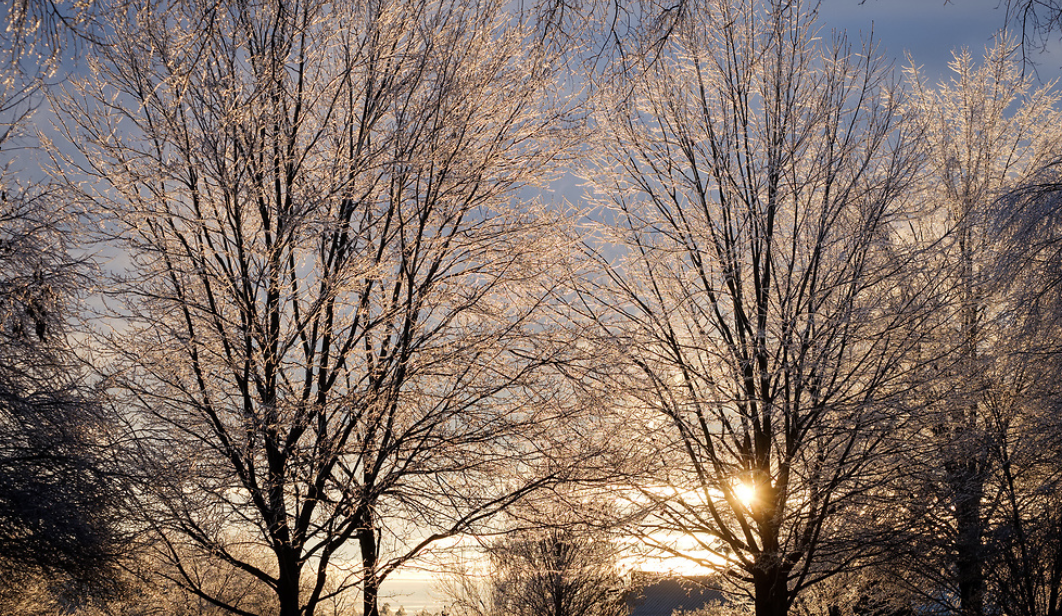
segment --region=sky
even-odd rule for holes
[[[850,39],[858,40],[859,35],[873,33],[883,53],[895,61],[898,69],[910,64],[905,59],[907,52],[933,84],[946,74],[953,50],[968,48],[975,59],[982,57],[985,47],[991,44],[995,33],[1007,24],[1004,0],[872,0],[822,0],[820,23],[824,29],[847,30]],[[1041,80],[1048,81],[1062,75],[1062,56],[1056,43],[1046,55],[1035,49],[1030,50],[1030,57],[1037,65],[1037,74]]]

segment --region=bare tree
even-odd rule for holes
[[[96,2],[67,2],[63,0],[8,0],[0,3],[0,17],[7,26],[0,33],[0,63],[4,70],[19,70],[54,83],[54,73],[61,68],[64,61],[76,60],[77,54],[68,53],[72,49],[80,49],[80,42],[92,39],[97,18],[96,9],[104,5]]]
[[[990,226],[1001,247],[992,266],[1006,283],[998,297],[1007,308],[997,351],[1019,377],[1011,380],[1021,386],[996,390],[986,399],[993,456],[992,494],[996,496],[994,516],[985,545],[993,558],[985,575],[990,597],[1011,613],[1027,616],[1059,613],[1062,608],[1062,519],[1057,515],[1062,466],[1058,457],[1062,434],[1058,420],[1058,365],[1060,342],[1057,335],[1060,310],[1057,291],[1060,278],[1058,207],[1059,186],[1057,146],[1037,161],[1039,165],[1008,182],[993,211]],[[1033,128],[1057,134],[1057,96],[1052,95],[1051,126]],[[1024,105],[1030,105],[1036,98],[1025,96]]]
[[[994,392],[985,405],[990,417],[994,466],[992,489],[994,512],[985,542],[986,613],[1005,608],[1007,613],[1024,616],[1043,616],[1059,613],[1062,608],[1062,520],[1059,496],[1062,485],[1062,462],[1059,458],[1062,430],[1058,420],[1057,358],[1042,355],[1033,349],[1012,349],[1016,357],[1009,358],[1009,363],[1020,368],[1021,387]],[[1053,328],[1042,333],[1053,336]]]
[[[881,506],[901,442],[903,380],[929,314],[922,303],[930,276],[915,269],[899,228],[910,214],[904,198],[919,160],[910,132],[898,123],[900,95],[870,47],[855,50],[842,38],[824,43],[815,26],[815,4],[796,1],[688,3],[665,44],[649,36],[653,53],[628,72],[598,111],[600,135],[591,178],[609,223],[597,232],[606,248],[587,248],[602,270],[581,295],[586,316],[596,322],[598,341],[620,358],[598,374],[647,453],[651,465],[634,483],[633,506],[645,509],[641,538],[659,550],[723,572],[753,598],[759,616],[785,614],[802,590],[860,563],[879,548],[873,531],[888,511]]]
[[[977,67],[969,51],[957,53],[951,65],[954,75],[951,82],[928,88],[915,69],[909,69],[912,110],[922,124],[929,153],[923,188],[939,253],[933,261],[943,274],[937,291],[950,298],[938,308],[946,317],[936,332],[951,356],[929,386],[937,393],[927,397],[919,419],[927,451],[912,466],[912,476],[927,482],[918,489],[922,519],[914,524],[924,535],[915,544],[912,578],[928,576],[927,596],[948,605],[950,596],[957,598],[956,612],[973,616],[985,613],[989,570],[997,563],[991,558],[990,535],[1000,512],[995,504],[1001,486],[996,480],[1013,439],[1034,397],[1036,367],[1029,363],[1030,338],[1020,330],[1023,319],[996,284],[1001,247],[995,220],[1000,198],[1056,155],[1060,143],[1058,96],[1049,86],[1033,90],[1030,78],[1023,73],[1016,40],[1001,38],[986,52],[983,64]]]
[[[322,601],[358,587],[366,616],[376,616],[379,585],[388,575],[440,539],[466,531],[555,474],[537,434],[558,405],[549,386],[549,327],[536,317],[539,307],[553,300],[546,273],[561,253],[547,214],[520,191],[543,181],[562,149],[563,94],[553,89],[554,59],[499,2],[196,2],[134,3],[113,14],[106,44],[97,47],[93,73],[53,101],[82,157],[66,162],[71,188],[103,215],[103,232],[131,261],[115,295],[123,301],[107,344],[113,362],[106,377],[135,431],[146,475],[141,495],[142,518],[173,562],[174,582],[237,615],[256,612],[216,594],[193,562],[218,561],[274,593],[278,614],[311,616]]]
[[[1020,34],[1020,46],[1022,60],[1027,64],[1031,61],[1030,52],[1038,49],[1045,50],[1062,23],[1062,5],[1056,0],[1006,0],[1002,5],[1005,9],[1005,21],[1008,26],[1012,24]]]
[[[569,528],[555,527],[521,532],[490,547],[489,552],[495,572],[494,591],[497,613],[514,616],[622,616],[628,611],[622,585],[615,563],[617,551],[613,544],[599,536]]]
[[[444,582],[443,591],[450,603],[445,612],[458,616],[628,616],[627,598],[630,584],[622,577],[619,562],[621,551],[616,540],[616,531],[580,521],[581,513],[554,502],[541,510],[526,508],[509,521],[516,525],[500,537],[489,541]]]
[[[0,579],[0,610],[13,612],[36,589],[54,600],[59,593],[68,604],[96,592],[114,590],[108,582],[117,553],[116,496],[109,472],[111,468],[104,446],[110,427],[95,390],[86,381],[84,372],[71,349],[71,325],[88,265],[73,255],[75,245],[71,238],[79,227],[73,213],[21,164],[32,143],[30,136],[36,87],[33,79],[14,67],[0,67]]]

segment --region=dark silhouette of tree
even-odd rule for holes
[[[1017,615],[1036,616],[1062,613],[1062,530],[1058,498],[1062,484],[1062,461],[1059,456],[1062,433],[1058,411],[1060,392],[1057,386],[1062,345],[1057,335],[1062,306],[1057,298],[1062,269],[1059,228],[1059,196],[1062,192],[1055,149],[1035,170],[1011,184],[995,205],[990,225],[999,247],[994,268],[1004,284],[999,296],[1006,302],[1007,335],[999,342],[1011,366],[1022,375],[1021,388],[1012,387],[993,392],[988,408],[991,412],[991,450],[995,467],[993,491],[998,512],[985,542],[992,558],[986,577],[994,603]]]
[[[565,528],[544,528],[520,532],[490,546],[488,553],[493,569],[493,602],[498,614],[514,616],[620,616],[626,614],[627,609],[622,581],[619,577],[616,564],[617,548],[612,542],[593,533]]]
[[[618,567],[619,549],[606,531],[573,525],[553,525],[518,529],[487,544],[481,555],[487,568],[485,573],[459,572],[444,586],[451,602],[446,613],[458,616],[624,616],[630,612],[626,602],[627,589]]]
[[[70,255],[72,232],[77,228],[71,215],[61,209],[61,201],[38,184],[25,179],[24,171],[15,166],[11,152],[25,147],[24,138],[32,112],[33,83],[16,71],[0,84],[0,115],[4,120],[0,151],[6,160],[0,174],[0,572],[0,600],[5,606],[17,600],[23,586],[32,586],[47,577],[71,599],[113,589],[110,579],[117,552],[116,496],[110,454],[105,450],[110,426],[93,389],[87,384],[80,364],[71,352],[69,323],[84,282],[84,265]]]

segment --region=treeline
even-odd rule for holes
[[[1055,615],[1062,612],[1062,461],[1059,210],[1062,113],[1054,86],[1035,87],[1019,40],[1001,36],[981,57],[958,51],[947,81],[934,85],[914,68],[898,73],[871,44],[823,29],[812,1],[688,0],[673,3],[338,0],[104,0],[79,4],[9,3],[4,66],[0,250],[0,604],[7,613],[380,615],[380,584],[400,570],[483,552],[457,571],[494,567],[493,591],[454,583],[454,613],[613,616],[628,607],[613,571],[626,552],[686,560],[715,571],[725,613]],[[1049,30],[1058,8],[1029,6]],[[582,190],[552,193],[574,175]]]

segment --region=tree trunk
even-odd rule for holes
[[[362,557],[363,579],[362,585],[363,599],[363,616],[379,616],[378,602],[380,582],[377,576],[377,567],[379,558],[377,538],[372,513],[366,508],[362,515],[361,526],[358,535],[358,539]]]
[[[983,554],[983,526],[981,518],[981,503],[984,493],[986,465],[978,461],[977,454],[971,459],[953,461],[954,469],[949,474],[954,498],[957,539],[955,562],[961,614],[965,616],[983,616],[985,584],[982,560]],[[973,381],[979,372],[978,344],[981,339],[979,316],[984,300],[977,285],[971,212],[975,211],[976,203],[964,202],[961,210],[959,242],[962,267],[963,304],[961,308],[962,332],[964,340],[962,373]],[[972,403],[958,419],[969,434],[961,434],[959,438],[967,438],[978,433],[978,403]]]
[[[780,562],[764,562],[762,569],[753,573],[755,598],[755,616],[786,616],[788,611],[788,603],[787,572]],[[771,559],[769,560],[777,561],[777,556],[773,554],[759,556],[761,560]]]
[[[981,502],[983,494],[983,483],[981,470],[976,462],[969,462],[963,465],[959,477],[960,481],[952,487],[956,492],[955,513],[957,537],[956,554],[956,569],[961,615],[966,616],[984,616],[984,607],[985,582],[982,559],[983,555],[983,526],[981,518]]]
[[[279,576],[276,590],[280,606],[279,616],[299,616],[300,604],[300,568],[296,561],[295,554],[289,549],[279,554]]]

